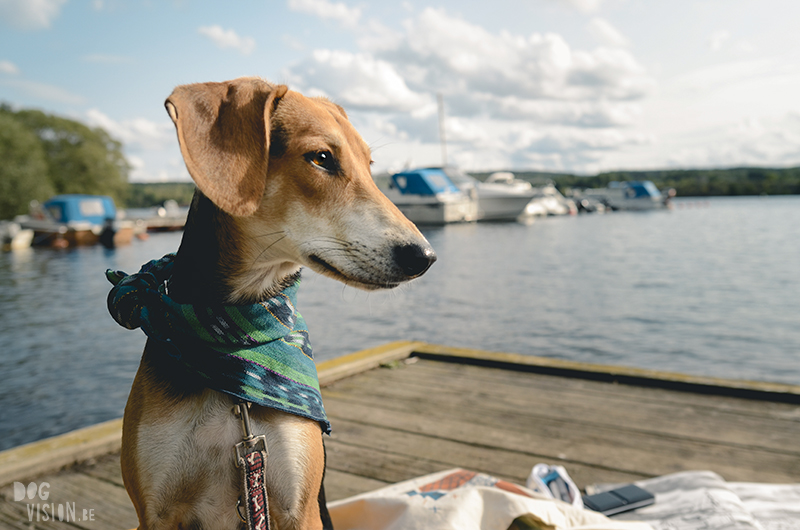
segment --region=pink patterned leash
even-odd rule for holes
[[[268,501],[265,474],[265,467],[268,453],[265,435],[253,436],[251,430],[248,410],[251,403],[242,401],[234,406],[234,413],[242,422],[244,434],[242,441],[235,445],[236,464],[242,471],[244,494],[244,504],[240,498],[237,508],[240,517],[246,524],[248,530],[269,530],[269,520]],[[244,517],[240,509],[243,503],[246,513]]]

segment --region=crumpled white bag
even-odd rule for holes
[[[614,521],[596,512],[578,508],[558,500],[547,499],[528,489],[482,474],[459,469],[455,469],[429,475],[328,504],[334,527],[339,530],[508,530],[517,518],[527,516],[528,526],[519,525],[515,528],[537,528],[553,530],[653,530],[646,522]]]

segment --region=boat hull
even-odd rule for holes
[[[22,227],[31,230],[33,234],[32,245],[37,246],[60,248],[97,245],[104,227],[97,225],[89,225],[82,223],[78,225],[33,220],[20,223]],[[114,246],[120,246],[130,244],[134,236],[134,224],[130,222],[118,222],[114,231],[113,240]]]
[[[475,221],[478,217],[478,206],[477,202],[468,197],[458,197],[451,200],[441,200],[437,199],[427,200],[403,200],[399,199],[394,203],[404,215],[415,224],[443,224]]]
[[[515,220],[524,213],[526,207],[532,198],[532,194],[521,196],[522,195],[488,196],[482,195],[479,188],[478,195],[479,221],[511,221]]]

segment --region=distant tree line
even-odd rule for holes
[[[704,196],[773,195],[800,194],[800,168],[745,168],[635,171],[623,171],[607,172],[592,176],[582,176],[573,174],[519,171],[514,173],[516,177],[539,185],[551,179],[560,190],[605,187],[613,181],[651,180],[660,190],[674,188],[679,196]],[[490,172],[473,174],[483,181]]]
[[[0,104],[0,219],[7,219],[26,212],[32,200],[45,201],[54,194],[73,193],[111,195],[120,207],[149,207],[172,199],[183,205],[188,204],[194,191],[194,183],[127,183],[130,167],[122,152],[122,144],[100,128],[91,128],[80,122],[34,110],[14,110],[6,104]],[[652,180],[660,189],[675,188],[679,196],[756,195],[800,194],[800,168],[734,168],[730,169],[709,169],[605,172],[594,176],[530,171],[514,171],[517,177],[539,185],[552,179],[560,189],[604,187],[611,181]],[[480,179],[485,179],[490,173],[472,173]]]
[[[131,183],[125,205],[130,208],[145,208],[162,204],[168,200],[173,200],[177,201],[179,205],[185,206],[190,204],[195,190],[195,186],[193,182],[167,182],[163,183]]]
[[[56,194],[69,193],[79,193],[109,195],[119,203],[124,203],[128,187],[128,175],[130,166],[122,153],[122,145],[101,128],[91,128],[79,122],[45,113],[37,110],[23,110],[15,111],[5,104],[0,104],[0,219],[7,219],[19,214],[27,213],[29,204],[33,200],[43,201]]]

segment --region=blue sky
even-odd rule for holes
[[[605,170],[679,167],[800,166],[800,1],[782,0],[569,0],[400,2],[305,0],[215,2],[196,0],[0,0],[0,100],[16,107],[37,108],[103,127],[124,143],[135,181],[188,179],[163,102],[175,85],[257,75],[311,95],[324,95],[343,105],[373,151],[376,171],[398,170],[406,165],[440,165],[435,94],[444,95],[449,161],[467,170],[533,169],[590,173]]]

